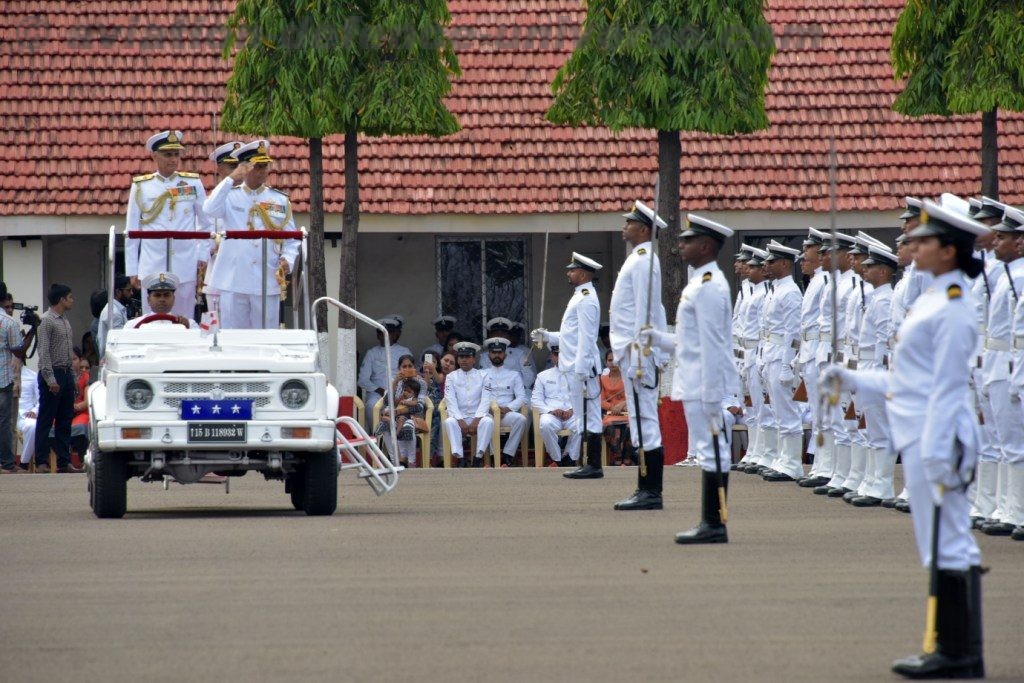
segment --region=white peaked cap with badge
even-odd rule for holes
[[[572,252],[571,262],[566,266],[567,269],[582,269],[591,272],[596,272],[604,267],[600,263],[577,252]]]
[[[259,139],[242,145],[238,148],[233,150],[232,155],[238,162],[249,162],[255,164],[269,163],[273,160],[269,155],[271,147],[270,141],[263,139]]]
[[[231,154],[237,149],[241,147],[242,143],[238,141],[231,141],[216,147],[207,159],[216,163],[237,164],[238,160]]]
[[[163,131],[150,137],[146,143],[146,149],[151,152],[166,150],[183,150],[183,133],[180,131]]]
[[[385,327],[394,328],[401,328],[404,323],[400,316],[388,315],[377,320],[378,323]]]
[[[1011,206],[1007,206],[1004,213],[1002,223],[1010,227],[1014,228],[1016,232],[1024,232],[1024,212],[1020,209]]]
[[[457,321],[457,319],[455,316],[447,315],[442,315],[435,318],[431,321],[435,327],[440,326],[453,327]]]
[[[634,203],[629,213],[623,214],[623,217],[628,220],[640,222],[652,228],[656,231],[667,227],[667,223],[650,208],[641,201],[637,200]]]
[[[484,347],[491,351],[506,351],[510,343],[508,340],[500,337],[489,337],[484,342]]]
[[[472,342],[466,341],[461,341],[453,345],[457,355],[462,356],[475,355],[480,351],[480,346]]]
[[[142,279],[141,284],[143,289],[148,292],[157,291],[176,291],[180,283],[180,278],[172,273],[167,273],[161,272],[148,275]]]
[[[862,265],[887,265],[894,269],[898,268],[898,263],[897,256],[890,250],[884,246],[872,245],[868,249],[868,257],[864,260]]]
[[[940,205],[944,207],[961,213],[970,216],[970,210],[971,206],[970,202],[952,193],[946,192],[940,196],[939,201]]]
[[[788,247],[774,240],[773,240],[768,243],[767,248],[768,255],[766,260],[774,260],[780,258],[794,259],[801,253],[799,250]]]
[[[496,328],[503,328],[507,330],[511,330],[515,324],[509,318],[503,317],[495,317],[486,321],[485,325],[488,330]]]
[[[707,218],[691,213],[687,214],[687,225],[681,233],[679,237],[683,239],[700,236],[708,236],[713,238],[720,242],[733,235],[734,231],[730,228]]]
[[[922,203],[921,224],[907,235],[912,238],[930,237],[942,234],[971,238],[991,233],[990,228],[979,222],[957,211],[953,211],[938,204],[926,200]]]

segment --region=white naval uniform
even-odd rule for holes
[[[364,390],[364,400],[367,418],[371,420],[376,403],[384,396],[376,390],[390,391],[393,379],[397,372],[399,359],[404,355],[411,355],[410,349],[398,343],[390,345],[391,355],[391,368],[387,367],[385,348],[382,344],[368,349],[361,363],[357,378],[357,386]]]
[[[996,279],[990,303],[987,334],[982,364],[983,391],[988,395],[1000,452],[996,489],[996,506],[990,518],[1003,523],[1018,524],[1011,517],[1018,489],[1024,488],[1024,424],[1019,407],[1012,399],[1010,388],[1010,378],[1012,374],[1013,321],[1016,304],[1024,293],[1024,258],[1017,258],[1013,262],[1001,264],[1002,273]]]
[[[988,519],[995,512],[997,480],[1001,452],[995,420],[993,416],[988,394],[984,387],[983,374],[983,358],[991,297],[997,278],[1003,271],[1002,264],[991,252],[981,251],[976,255],[983,261],[984,270],[971,285],[978,315],[978,342],[972,360],[973,392],[980,420],[982,439],[979,461],[973,489],[971,518]]]
[[[792,368],[792,363],[796,354],[794,344],[800,334],[801,295],[791,275],[773,281],[771,294],[765,306],[762,345],[760,351],[769,397],[777,425],[777,455],[768,466],[773,470],[796,478],[804,475],[802,463],[803,446],[802,411],[792,397],[797,383],[795,375],[787,380],[782,379]]]
[[[1011,406],[1017,409],[1017,417],[1018,421],[1024,421],[1024,369],[1024,297],[1020,297],[1015,306],[1013,329],[1013,369],[1010,380],[1011,390]],[[1024,525],[1024,477],[1020,473],[1020,466],[1016,464],[1011,471],[1014,476],[1010,482],[1012,494],[1012,500],[1009,506],[1008,521],[1018,527]],[[1011,451],[1011,456],[1017,456],[1017,452]]]
[[[263,267],[263,240],[226,239],[221,242],[212,272],[208,274],[209,285],[219,293],[220,325],[225,329],[257,329],[263,327],[263,306],[262,295],[264,284],[266,289],[266,329],[277,329],[279,321],[280,287],[275,276],[281,257],[286,260],[290,272],[294,267],[300,247],[299,240],[266,240],[266,268]],[[236,186],[230,177],[226,177],[213,190],[203,206],[209,217],[222,220],[225,230],[274,230],[295,231],[295,226],[288,195],[265,185],[254,190],[242,183]],[[263,207],[271,224],[266,224],[256,207]]]
[[[39,408],[40,397],[36,371],[26,366],[22,366],[20,375],[21,381],[21,392],[18,405],[17,428],[21,434],[23,446],[20,461],[23,466],[33,461],[36,425]],[[28,416],[30,412],[36,416]]]
[[[831,278],[820,266],[814,272],[803,295],[801,307],[800,346],[796,362],[807,393],[807,401],[812,415],[810,444],[816,444],[819,424],[817,413],[820,409],[818,393],[818,379],[822,366],[817,360],[820,332],[821,299],[831,293],[828,284]],[[831,443],[826,446],[816,450],[813,464],[808,474],[810,477],[831,475],[832,462]]]
[[[737,295],[733,305],[732,314],[732,326],[731,324],[733,354],[738,373],[742,375],[743,367],[742,324],[742,318],[743,310],[749,297],[753,290],[754,286],[749,279],[744,279],[739,282],[737,290]]]
[[[537,373],[530,346],[509,346],[506,350],[506,356],[504,367],[515,370],[519,373],[525,387],[529,389],[533,387]],[[479,363],[480,369],[485,370],[493,367],[487,354],[483,353],[480,358]]]
[[[875,395],[857,396],[858,407],[864,415],[866,428],[867,464],[857,492],[861,495],[886,500],[894,497],[893,482],[896,454],[893,448],[885,402]],[[872,291],[868,297],[867,308],[863,317],[857,342],[858,353],[857,368],[886,370],[888,363],[888,341],[892,337],[891,309],[892,287],[888,282]]]
[[[738,393],[739,381],[731,350],[732,315],[728,284],[717,264],[713,261],[692,270],[688,284],[682,290],[677,308],[675,334],[661,333],[656,336],[663,352],[674,352],[675,365],[672,383],[671,398],[682,402],[689,435],[688,451],[694,454],[702,471],[728,473],[731,462],[723,420],[723,398]],[[716,461],[712,424],[719,430],[718,447],[720,462]]]
[[[548,344],[559,346],[559,369],[564,373],[571,389],[574,415],[582,416],[586,402],[586,430],[590,435],[603,433],[600,399],[600,390],[598,378],[602,365],[597,342],[600,319],[600,305],[596,289],[590,282],[577,286],[565,309],[558,333],[548,333]],[[577,420],[578,428],[584,432],[583,420]]]
[[[868,300],[873,290],[872,286],[864,281],[861,277],[855,275],[853,288],[848,296],[846,309],[845,342],[841,347],[847,367],[857,367],[857,360],[859,353],[858,343],[862,320],[866,312]],[[868,470],[868,448],[866,435],[859,427],[859,418],[862,411],[860,406],[855,402],[856,417],[852,420],[843,420],[848,430],[851,446],[850,464],[845,478],[838,486],[853,491],[858,491]],[[855,401],[855,397],[850,398]]]
[[[912,261],[904,270],[903,276],[894,290],[892,316],[894,330],[898,330],[905,319],[909,309],[932,279],[931,273],[919,271]],[[897,498],[906,501],[909,496],[909,489],[905,486]],[[894,350],[896,341],[894,336],[891,345]],[[894,355],[889,355],[895,363]]]
[[[857,393],[886,400],[895,446],[902,455],[917,545],[922,564],[928,566],[931,559],[931,536],[933,513],[932,492],[939,483],[946,487],[942,500],[939,534],[938,568],[962,571],[981,563],[980,552],[970,529],[969,505],[962,482],[968,480],[977,458],[978,427],[969,396],[970,360],[977,332],[976,315],[968,283],[960,270],[954,270],[932,279],[928,288],[914,303],[898,334],[891,373],[878,369],[853,372]]]
[[[638,448],[640,432],[637,427],[637,401],[639,408],[643,447],[645,451],[662,447],[658,407],[658,369],[663,363],[663,355],[659,349],[652,349],[651,355],[647,356],[633,345],[640,330],[645,326],[648,307],[648,287],[651,291],[650,324],[654,329],[663,332],[666,328],[665,310],[661,302],[661,277],[659,260],[655,258],[651,268],[651,242],[645,242],[635,246],[625,260],[617,276],[611,296],[609,314],[609,337],[615,362],[620,367],[626,399],[631,441]],[[641,379],[637,380],[637,369],[641,369]]]
[[[532,407],[539,412],[539,429],[545,448],[553,461],[557,461],[564,457],[559,445],[558,432],[564,429],[570,430],[571,434],[567,441],[564,455],[568,455],[574,463],[579,457],[582,429],[577,426],[577,420],[575,411],[568,419],[563,420],[551,414],[553,410],[574,410],[569,377],[558,368],[554,367],[540,372],[537,376],[532,395]]]
[[[125,273],[129,276],[136,276],[141,280],[154,273],[171,272],[179,278],[174,313],[193,319],[195,312],[198,264],[209,260],[210,240],[171,240],[170,268],[168,268],[167,241],[163,239],[149,239],[127,238],[127,231],[209,231],[209,223],[204,207],[207,195],[197,173],[177,172],[166,178],[157,173],[139,176],[133,179],[126,210]],[[152,312],[144,294],[142,304],[144,314]],[[150,213],[157,208],[161,209],[153,218]]]
[[[512,368],[493,366],[483,371],[484,381],[484,393],[500,408],[509,408],[508,412],[501,418],[501,427],[511,430],[502,451],[505,456],[515,455],[529,422],[526,416],[519,412],[522,407],[528,405],[527,395],[520,373]]]
[[[489,447],[493,428],[493,421],[490,411],[490,395],[484,388],[484,371],[476,369],[464,371],[460,368],[446,375],[444,397],[448,416],[444,423],[444,427],[453,456],[460,460],[463,456],[463,440],[459,423],[462,419],[468,422],[478,418],[476,446],[477,450],[476,457],[482,457]]]
[[[114,298],[109,303],[105,305],[100,314],[99,318],[97,346],[99,357],[102,361],[105,355],[105,345],[107,335],[110,329],[118,330],[123,328],[127,321],[126,312],[126,307]],[[113,309],[112,323],[108,326],[108,317],[112,305]]]
[[[768,280],[755,285],[741,313],[740,342],[743,348],[743,369],[742,374],[751,404],[745,420],[749,436],[747,452],[744,456],[744,461],[766,466],[770,463],[765,456],[765,431],[776,428],[770,404],[765,404],[764,399],[765,394],[758,363],[764,305],[769,289]]]
[[[817,351],[819,363],[843,362],[840,358],[831,358],[833,337],[837,340],[836,348],[842,354],[843,342],[846,336],[847,308],[856,283],[855,275],[851,269],[844,272],[833,272],[837,288],[835,321],[836,329],[832,329],[833,310],[831,293],[822,300],[819,332],[821,340]],[[822,422],[831,437],[833,456],[831,478],[826,485],[831,488],[841,487],[849,472],[852,446],[851,434],[843,417],[851,399],[849,391],[842,391],[837,406],[827,410]],[[823,472],[822,476],[828,476],[829,472]]]

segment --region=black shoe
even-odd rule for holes
[[[603,468],[597,467],[588,464],[570,472],[563,473],[563,477],[570,479],[598,479],[603,478]]]
[[[484,462],[485,458],[483,456],[479,456],[474,458],[472,466],[474,468],[484,468]]]
[[[881,501],[881,507],[890,509],[894,508],[897,502],[897,498],[889,498]]]
[[[740,471],[741,469],[741,463],[733,463],[730,467],[731,472],[732,471]]]
[[[851,503],[856,498],[861,496],[856,490],[852,490],[842,495],[844,502]]]
[[[502,454],[501,459],[501,463],[502,467],[512,467],[514,463],[514,456],[505,454]]]
[[[771,467],[762,465],[757,467],[753,473],[763,478],[767,475],[776,472]]]
[[[646,490],[638,489],[631,497],[625,500],[615,503],[614,510],[659,510],[663,509],[662,494]]]
[[[828,491],[826,495],[832,498],[840,498],[851,491],[850,489],[843,487],[836,487]]]
[[[713,526],[702,520],[697,526],[688,531],[676,534],[675,539],[675,543],[684,545],[691,544],[701,544],[724,543],[728,543],[727,527],[722,524]]]
[[[994,536],[1007,536],[1011,535],[1015,528],[1013,524],[996,521],[991,521],[984,524],[981,528],[981,530],[984,534]]]
[[[830,491],[835,490],[826,484],[814,488],[812,492],[816,495],[828,495]]]
[[[1018,541],[1024,541],[1024,524],[1015,528],[1011,534],[1011,539]]]
[[[856,497],[850,501],[853,506],[858,507],[872,507],[881,505],[883,501],[876,497],[864,495]]]
[[[796,480],[789,475],[778,471],[773,471],[764,475],[763,480],[771,482],[791,482]]]
[[[897,511],[905,513],[910,513],[911,510],[909,501],[907,500],[898,499],[894,506]]]
[[[979,516],[971,516],[971,528],[975,530],[980,530],[987,520],[983,517]]]
[[[937,652],[929,655],[918,655],[895,661],[892,667],[893,673],[912,679],[968,679],[983,678],[984,674],[978,676],[973,673],[979,664],[977,659],[969,656],[957,657],[949,657]]]
[[[813,477],[806,477],[798,481],[798,486],[805,488],[815,488],[827,484],[831,477],[819,476]]]

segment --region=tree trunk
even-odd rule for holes
[[[342,231],[340,265],[339,301],[354,308],[358,308],[357,295],[357,243],[359,220],[358,135],[355,122],[346,129],[344,144],[345,194],[342,221]],[[342,395],[356,395],[356,340],[355,319],[347,314],[339,314],[336,365],[337,388]]]
[[[339,294],[341,302],[352,307],[357,307],[357,241],[359,222],[358,142],[355,127],[351,126],[345,133],[344,151],[345,195],[342,220],[341,265]],[[355,327],[355,320],[350,316],[344,314],[339,317],[339,327],[351,329]]]
[[[998,135],[997,108],[990,111],[982,113],[981,170],[981,195],[995,199],[999,198],[998,155]]]
[[[685,270],[678,256],[676,247],[680,221],[680,168],[681,146],[679,131],[658,131],[659,200],[656,209],[659,215],[668,225],[659,235],[659,248],[662,277],[662,300],[665,306],[669,324],[674,324],[675,304],[684,285]]]
[[[311,301],[324,296],[326,292],[326,280],[324,246],[324,207],[323,184],[322,138],[310,138],[309,143],[310,199],[310,224],[308,250],[309,264],[302,264],[309,269],[310,290],[308,294]],[[317,333],[327,333],[326,306],[321,306],[321,310],[317,313]],[[297,306],[301,302],[293,301],[292,306]]]

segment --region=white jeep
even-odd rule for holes
[[[140,476],[143,481],[198,483],[208,472],[224,476],[227,491],[231,479],[254,469],[268,479],[282,480],[294,506],[310,515],[330,515],[336,510],[339,469],[357,468],[379,496],[395,488],[400,467],[395,467],[351,416],[338,416],[339,397],[322,368],[315,329],[222,330],[211,334],[167,322],[167,316],[153,315],[129,329],[111,331],[108,336],[101,379],[89,387],[90,444],[86,459],[91,507],[98,517],[122,517],[127,510],[127,479]],[[320,299],[373,325],[377,323],[334,300]],[[305,318],[310,320],[313,307],[303,295]]]

